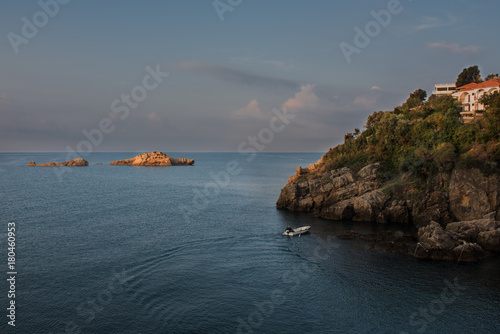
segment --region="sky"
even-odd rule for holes
[[[498,40],[500,1],[447,0],[439,1],[383,0],[336,1],[316,0],[177,0],[173,1],[85,0],[42,0],[38,1],[3,1],[0,7],[0,151],[9,152],[63,151],[203,152],[224,151],[235,152],[255,140],[254,147],[265,152],[323,152],[343,142],[344,134],[364,125],[368,115],[378,110],[390,110],[404,102],[412,91],[421,88],[431,94],[435,83],[453,83],[463,68],[478,64],[483,75],[500,72]]]

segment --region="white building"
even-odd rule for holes
[[[436,84],[435,86],[435,90],[433,91],[433,95],[451,95],[455,90],[456,92],[456,86],[453,82],[453,84]]]
[[[457,88],[456,92],[451,95],[456,98],[461,102],[463,110],[462,115],[465,122],[469,121],[481,115],[477,111],[484,111],[484,104],[479,103],[479,99],[484,95],[489,94],[500,91],[500,78],[496,78],[480,83],[473,83]]]

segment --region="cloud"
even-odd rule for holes
[[[268,64],[275,67],[280,69],[285,70],[293,69],[295,66],[292,61],[290,59],[286,61],[278,60],[265,60],[261,61],[265,64]]]
[[[481,47],[472,45],[463,47],[456,43],[434,42],[436,43],[432,43],[428,44],[428,47],[433,50],[452,52],[450,53],[456,54],[473,55],[478,53],[481,51]]]
[[[295,93],[294,97],[287,100],[286,102],[282,104],[282,108],[288,110],[286,111],[295,112],[299,110],[310,109],[316,109],[319,105],[319,99],[314,90],[316,85],[308,84],[306,86],[302,86],[300,92]]]
[[[361,95],[356,97],[354,100],[354,104],[359,107],[369,109],[375,109],[379,100],[379,96],[372,94],[364,94],[366,95]]]
[[[230,62],[234,64],[249,67],[262,67],[262,65],[267,65],[268,67],[272,67],[277,68],[281,70],[290,70],[296,67],[292,59],[284,60],[264,59],[260,57],[246,56],[241,57],[234,57],[230,58]]]
[[[274,88],[295,89],[299,86],[298,82],[292,80],[255,74],[240,70],[218,65],[192,61],[182,62],[175,65],[179,69],[192,71],[204,75],[208,77],[226,82],[236,83],[249,86],[253,86],[265,88]]]
[[[448,12],[445,12],[447,18],[443,18],[431,16],[425,16],[420,18],[420,23],[412,29],[412,32],[416,32],[430,29],[446,27],[451,26],[455,24],[459,21],[459,17],[455,16]]]
[[[371,87],[370,91],[366,91],[354,96],[353,103],[353,108],[361,108],[366,110],[377,109],[378,106],[382,98],[383,97],[387,96],[389,92],[386,91],[382,88],[376,85]]]
[[[232,113],[232,117],[235,118],[247,118],[251,117],[256,118],[263,118],[265,117],[262,113],[257,100],[253,99],[247,106],[243,108],[239,109]]]

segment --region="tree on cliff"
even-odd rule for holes
[[[419,89],[410,94],[410,98],[415,98],[419,100],[421,102],[425,101],[425,100],[427,97],[427,92],[425,90]]]
[[[465,69],[460,73],[458,77],[456,82],[456,86],[457,88],[471,83],[478,83],[482,82],[482,79],[481,79],[479,67],[476,65]]]
[[[411,93],[409,97],[403,105],[403,108],[408,109],[414,108],[420,106],[424,102],[427,97],[427,93],[425,90],[419,89]]]
[[[500,140],[500,131],[498,130],[500,127],[500,92],[496,92],[492,94],[485,95],[480,99],[480,103],[484,104],[487,112],[483,116],[482,122],[486,136],[492,139]],[[500,144],[497,140],[497,142],[491,142],[489,146],[495,145],[500,146]],[[498,151],[497,159],[500,160],[500,148]]]
[[[498,72],[497,74],[490,74],[485,78],[485,82],[486,81],[500,77],[499,76]]]
[[[484,104],[487,109],[493,109],[496,111],[500,110],[500,94],[499,92],[495,92],[492,94],[488,94],[481,97],[479,101],[480,103]]]

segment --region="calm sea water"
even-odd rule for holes
[[[45,162],[65,160],[65,153],[0,153],[0,244],[5,277],[7,270],[7,223],[13,221],[17,228],[16,330],[7,325],[7,281],[1,285],[2,333],[340,333],[500,333],[500,263],[492,260],[478,265],[420,261],[407,256],[392,255],[369,249],[362,242],[333,239],[332,235],[351,229],[367,232],[394,227],[346,222],[332,222],[276,210],[275,205],[281,189],[298,165],[306,166],[319,158],[321,154],[262,154],[250,163],[240,154],[202,153],[175,153],[174,157],[194,158],[197,164],[191,167],[143,168],[107,165],[110,161],[132,157],[137,153],[96,153],[86,158],[92,163],[104,163],[86,168],[72,168],[59,179],[53,168],[28,168],[27,161]],[[287,226],[312,225],[312,233],[298,238],[288,238],[280,235]],[[237,161],[242,171],[229,179],[220,178],[218,187],[213,177],[226,170],[229,161]],[[443,290],[455,282],[454,290]]]

